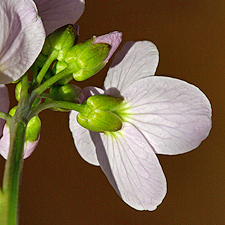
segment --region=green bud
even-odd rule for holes
[[[57,59],[60,60],[64,59],[64,57],[67,51],[73,46],[77,36],[76,32],[76,28],[73,25],[69,24],[58,29],[52,33],[48,36],[47,37],[44,45],[42,50],[42,54],[49,56],[53,51],[57,51],[58,52],[58,56]]]
[[[82,92],[81,88],[80,88],[77,86],[71,84],[67,84],[62,86],[58,89],[58,91],[63,101],[73,102],[77,102],[77,100],[80,96]]]
[[[65,57],[65,61],[68,65],[69,70],[70,70],[73,75],[74,79],[78,81],[82,81],[85,80],[94,75],[104,67],[107,62],[105,61],[104,61],[107,57],[110,51],[111,47],[110,45],[103,43],[94,43],[95,41],[95,37],[91,39],[90,39],[83,43],[80,43],[74,46],[67,52]]]
[[[120,130],[122,127],[122,121],[117,115],[112,113],[113,112],[107,111],[96,110],[85,116],[81,115],[83,114],[78,114],[77,116],[77,120],[80,125],[90,130],[98,132],[102,132],[107,131],[114,132]]]
[[[33,116],[35,117],[32,117],[29,121],[27,125],[25,140],[25,141],[29,140],[27,141],[36,141],[38,138],[40,131],[41,126],[41,122],[38,116]],[[15,112],[16,112],[17,106],[13,107],[9,112],[9,115],[12,116],[14,116]]]
[[[16,112],[17,106],[14,106],[14,107],[10,109],[9,114],[10,116],[14,116],[15,112]]]
[[[54,85],[50,90],[50,92],[49,92],[52,98],[53,99],[46,99],[46,102],[51,102],[52,100],[57,101],[65,101],[70,102],[79,103],[80,100],[79,99],[81,95],[82,91],[78,86],[70,84],[67,84],[62,86],[60,85]],[[52,110],[59,111],[68,111],[68,110],[61,108],[51,108]]]
[[[35,116],[31,118],[27,125],[25,140],[26,142],[27,140],[33,142],[37,140],[39,136],[41,126],[41,122],[38,116]]]
[[[18,83],[17,84],[15,90],[15,97],[18,102],[20,99],[20,94],[22,86],[22,83],[20,82]]]
[[[94,95],[87,99],[87,101],[83,102],[82,105],[84,106],[84,110],[77,115],[77,120],[80,125],[92,131],[98,132],[102,132],[107,131],[114,132],[120,130],[122,127],[123,122],[121,118],[117,115],[116,110],[120,107],[123,100],[123,99],[105,95]]]
[[[55,85],[50,89],[50,93],[52,96],[54,100],[63,101],[73,102],[77,102],[77,101],[80,96],[82,92],[82,91],[78,86],[70,84],[67,84],[62,86],[60,85]]]

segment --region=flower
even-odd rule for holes
[[[37,6],[39,14],[42,19],[47,35],[51,33],[58,28],[68,24],[74,23],[79,19],[82,14],[84,10],[85,2],[84,0],[57,0],[59,1],[51,0],[34,0]]]
[[[0,3],[0,26],[2,31],[0,35],[0,83],[5,84],[10,83],[20,78],[31,66],[39,54],[43,46],[46,35],[44,34],[46,29],[47,36],[56,29],[68,23],[75,22],[80,17],[84,10],[84,0],[68,0],[58,1],[34,0],[36,1],[28,0],[22,0],[18,1],[10,0],[2,0]],[[37,9],[35,4],[35,3],[37,4]],[[40,17],[38,16],[38,10]]]
[[[111,47],[110,51],[106,58],[104,60],[105,62],[109,60],[114,53],[118,47],[122,40],[122,33],[117,31],[114,31],[114,32],[96,37],[95,42],[94,40],[94,44],[101,43],[105,43],[110,45]]]
[[[41,51],[46,37],[45,30],[47,35],[56,29],[68,23],[75,22],[80,17],[84,10],[84,0],[71,0],[57,1],[34,0],[36,1],[28,0],[22,0],[18,1],[10,0],[1,0],[0,5],[0,25],[2,32],[0,34],[0,112],[7,112],[9,105],[8,93],[7,88],[3,85],[17,80],[25,74],[25,73],[31,66]],[[9,131],[6,124],[2,133],[4,123],[4,119],[0,119],[0,153],[6,158],[8,154],[9,146]],[[39,136],[37,140],[25,143],[24,158],[28,157],[33,152],[38,142]],[[38,10],[41,17],[38,16]]]
[[[0,38],[0,83],[3,84],[10,83],[20,78],[28,70],[35,60],[40,52],[44,43],[45,38],[45,34],[43,26],[40,17],[38,17],[37,12],[36,6],[32,0],[22,0],[18,1],[10,0],[2,0],[0,3],[0,25],[1,29]]]
[[[163,171],[155,154],[167,154],[171,155],[184,153],[196,148],[208,135],[211,128],[211,108],[210,103],[205,95],[196,87],[184,81],[172,78],[161,76],[154,76],[158,62],[158,51],[156,47],[153,43],[146,41],[139,42],[128,42],[124,46],[115,56],[104,83],[104,89],[89,87],[85,88],[83,92],[86,97],[98,94],[108,95],[116,97],[122,97],[124,100],[116,114],[123,120],[123,126],[119,131],[113,132],[101,132],[101,133],[90,131],[80,126],[76,120],[77,112],[71,111],[69,125],[73,136],[76,147],[81,156],[88,162],[94,165],[99,165],[118,194],[129,205],[138,210],[155,210],[157,206],[161,203],[166,194],[166,180]]]
[[[9,151],[10,139],[10,134],[9,129],[7,125],[5,125],[3,131],[3,135],[1,139],[0,140],[0,154],[6,159],[7,159]],[[24,156],[23,158],[25,159],[30,156],[35,149],[39,141],[40,137],[39,135],[37,139],[37,140],[34,141],[26,140],[24,144]]]

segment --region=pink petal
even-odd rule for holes
[[[92,140],[94,136],[99,134],[98,133],[89,131],[81,126],[80,125],[77,121],[76,117],[78,113],[75,111],[71,111],[70,115],[69,126],[73,136],[75,145],[81,157],[89,163],[95,165],[99,165],[99,164],[96,153],[96,149],[94,144]],[[95,94],[103,94],[103,90],[98,88],[91,87],[87,87],[83,89],[83,101],[85,100],[89,97]]]
[[[104,35],[100,36],[96,38],[95,43],[106,43],[112,46],[110,51],[106,59],[104,60],[107,61],[111,58],[111,57],[118,47],[122,40],[122,33],[118,32],[119,31],[114,31],[114,32]]]
[[[121,51],[117,52],[115,56],[111,65],[104,83],[104,87],[106,90],[110,88],[116,88],[121,91],[125,90],[128,87],[135,81],[144,77],[154,75],[158,64],[159,58],[159,54],[157,49],[155,45],[148,41],[142,41],[138,42],[127,42],[123,47]],[[112,94],[109,90],[106,94]]]
[[[5,125],[3,131],[3,135],[1,139],[0,140],[0,154],[6,159],[7,159],[9,151],[10,140],[10,136],[9,129],[7,125]],[[32,142],[28,142],[30,141],[25,142],[24,154],[24,158],[25,160],[28,156],[29,157],[36,147],[40,138],[40,135],[38,139],[39,140]]]
[[[57,29],[65,25],[69,24],[73,24],[79,19],[82,14],[84,10],[85,1],[83,0],[34,0],[34,1],[37,5],[38,10],[43,22],[47,35],[51,33]]]
[[[75,145],[79,153],[84,160],[91,164],[98,166],[99,164],[96,153],[94,144],[91,137],[91,133],[96,133],[90,131],[85,128],[84,128],[78,123],[76,118],[78,113],[75,111],[71,111],[70,115],[69,126],[73,136]]]
[[[211,128],[211,106],[209,101],[205,95],[195,86],[181,80],[165,77],[155,76],[153,77],[145,78],[134,83],[124,91],[121,93],[129,104],[130,108],[130,118],[126,120],[133,124],[144,134],[156,153],[165,154],[178,154],[187,152],[198,147],[203,140],[207,137]]]
[[[135,127],[130,124],[125,123],[124,127],[120,132],[101,134],[101,138],[94,137],[98,158],[100,165],[110,182],[117,192],[126,203],[137,210],[155,210],[157,206],[161,203],[166,193],[166,180],[158,160],[153,150],[144,137]]]
[[[9,106],[9,99],[7,87],[4,85],[0,84],[0,112],[8,112]],[[1,138],[3,127],[5,122],[6,121],[0,118],[0,136]]]
[[[45,38],[45,34],[43,26],[41,20],[38,16],[36,6],[32,0],[22,0],[18,1],[10,0],[1,0],[0,5],[0,25],[1,29],[0,36],[0,83],[9,83],[18,79],[28,70],[35,60],[40,52],[42,48]]]

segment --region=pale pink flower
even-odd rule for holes
[[[112,57],[112,56],[118,47],[122,40],[122,33],[117,31],[113,31],[115,32],[111,32],[111,33],[99,36],[96,38],[93,44],[96,43],[105,43],[110,45],[111,47],[110,51],[106,59],[104,60],[107,61]]]
[[[4,84],[9,83],[18,79],[28,70],[35,60],[40,52],[44,43],[45,37],[45,32],[40,17],[38,16],[36,6],[32,0],[22,0],[18,1],[10,0],[0,0],[0,25],[1,29],[0,36],[0,83]]]
[[[21,0],[17,1],[11,0],[0,0],[0,25],[2,32],[0,32],[0,111],[7,112],[9,104],[7,88],[3,85],[15,81],[25,74],[25,73],[32,65],[42,49],[46,35],[45,30],[47,35],[60,27],[70,23],[75,23],[84,11],[84,0],[60,0],[56,1],[50,0]],[[0,137],[2,136],[0,140],[0,153],[5,158],[7,158],[9,147],[10,137],[7,125],[4,126],[3,136],[2,135],[2,131],[5,121],[0,118]],[[26,158],[34,151],[39,139],[38,140],[33,142],[28,141],[25,143],[24,158]]]
[[[3,131],[3,135],[1,139],[0,140],[0,154],[6,159],[7,159],[9,151],[10,140],[10,136],[9,127],[5,124]],[[35,149],[39,141],[40,137],[40,135],[36,141],[28,141],[30,140],[25,141],[24,146],[24,156],[23,158],[25,159],[30,156]]]
[[[39,14],[42,19],[47,35],[51,33],[55,30],[65,25],[70,24],[74,24],[79,19],[82,14],[84,10],[85,5],[85,1],[83,0],[34,0],[37,6]]]
[[[122,50],[117,53],[109,70],[104,83],[104,89],[89,87],[84,89],[84,93],[86,97],[97,94],[104,94],[124,98],[124,104],[120,110],[119,116],[123,119],[123,125],[122,129],[116,132],[107,132],[99,133],[87,130],[79,125],[76,120],[77,112],[72,111],[70,115],[70,129],[73,135],[75,144],[80,155],[89,163],[100,166],[110,182],[116,191],[123,200],[132,207],[138,210],[154,210],[162,201],[166,194],[166,180],[163,171],[155,154],[167,154],[172,155],[184,153],[192,150],[198,147],[203,140],[207,137],[211,128],[211,106],[206,96],[195,86],[180,80],[163,76],[154,76],[157,66],[159,58],[156,46],[150,42],[146,41],[136,42],[132,42],[126,43]]]

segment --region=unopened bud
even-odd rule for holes
[[[77,115],[77,120],[80,125],[92,131],[101,132],[107,131],[114,132],[120,130],[122,127],[123,122],[121,118],[117,115],[116,111],[120,106],[123,100],[123,99],[119,98],[115,98],[111,96],[103,95],[94,95],[87,99],[87,101],[83,102],[82,105],[85,105],[84,110]]]
[[[33,116],[35,117],[32,117],[29,121],[27,125],[26,131],[25,142],[30,141],[28,142],[33,142],[37,140],[39,136],[40,132],[41,124],[41,122],[38,116]],[[15,112],[16,112],[17,106],[13,107],[9,112],[9,115],[12,116],[14,116]]]
[[[64,101],[76,103],[79,103],[80,101],[79,99],[82,93],[82,90],[78,86],[70,84],[67,84],[62,86],[60,85],[55,85],[50,89],[50,93],[52,98],[52,100],[51,99],[46,99],[46,102],[50,102],[53,100],[56,101]],[[68,111],[68,110],[61,108],[55,107],[50,109],[60,111]]]
[[[66,53],[74,44],[76,37],[77,34],[76,29],[77,28],[70,24],[69,24],[58,29],[52,33],[48,36],[47,37],[44,45],[42,50],[42,54],[45,55],[49,56],[53,51],[57,51],[58,52],[58,56],[57,59],[60,60],[64,59],[64,57]]]
[[[27,125],[25,141],[28,141],[33,142],[37,140],[39,136],[40,132],[41,125],[41,121],[38,116],[35,116],[31,118]]]
[[[78,81],[82,81],[85,80],[94,75],[104,67],[106,63],[104,60],[106,59],[110,51],[111,47],[110,45],[103,43],[99,43],[95,44],[95,37],[83,43],[78,44],[71,48],[67,53],[65,57],[65,61],[68,65],[68,67],[73,75],[74,79]]]

